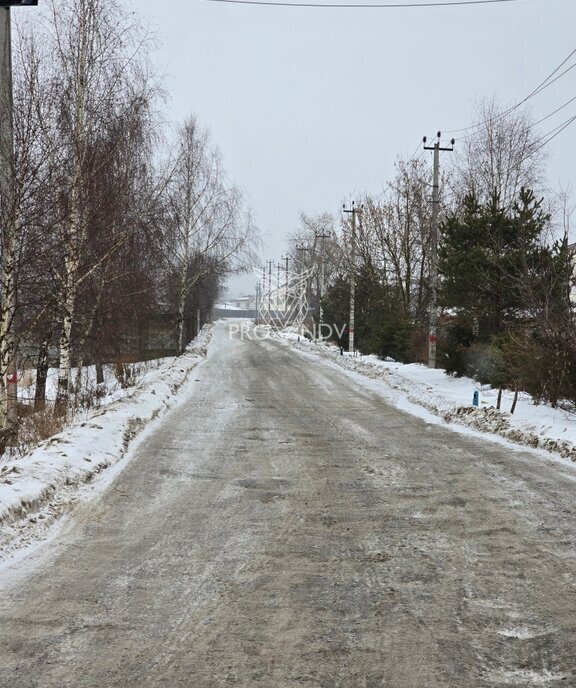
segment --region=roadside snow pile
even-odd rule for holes
[[[576,462],[576,414],[562,409],[554,409],[547,405],[536,405],[528,394],[520,393],[514,416],[505,410],[512,407],[513,392],[504,391],[502,398],[501,411],[496,410],[497,390],[484,386],[469,378],[457,378],[446,375],[442,369],[432,370],[422,364],[403,364],[392,361],[383,361],[374,356],[352,356],[346,352],[342,356],[338,347],[322,341],[314,341],[298,336],[297,332],[288,330],[277,333],[279,337],[296,349],[328,361],[339,367],[383,384],[386,397],[400,408],[405,408],[405,401],[424,409],[448,423],[456,423],[481,432],[497,435],[519,445],[546,450]],[[475,390],[479,396],[479,407],[472,406],[472,401]]]
[[[99,409],[83,422],[78,422],[45,442],[23,457],[3,458],[0,467],[0,553],[7,553],[12,540],[24,530],[40,526],[46,528],[76,500],[75,493],[81,485],[88,483],[97,475],[123,458],[132,439],[152,420],[174,405],[177,400],[177,393],[189,377],[190,373],[205,357],[212,334],[211,327],[205,327],[182,356],[166,360],[156,369],[146,373],[125,397]]]

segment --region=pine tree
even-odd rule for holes
[[[472,195],[465,197],[462,210],[449,216],[441,227],[441,244],[439,252],[439,268],[441,276],[439,303],[449,311],[450,320],[446,366],[448,371],[458,374],[474,374],[479,367],[465,354],[478,344],[487,346],[494,337],[529,319],[532,305],[527,299],[526,285],[538,275],[551,250],[543,245],[542,238],[550,218],[542,209],[542,203],[530,190],[522,189],[511,211],[503,209],[496,193],[484,206]],[[484,356],[480,347],[476,346],[476,359]]]

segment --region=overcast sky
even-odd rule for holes
[[[231,179],[244,189],[266,243],[262,258],[278,259],[285,249],[284,237],[297,226],[299,213],[338,212],[342,202],[360,192],[379,192],[392,176],[396,156],[411,157],[423,137],[472,125],[475,100],[489,95],[506,105],[522,100],[576,48],[576,0],[522,0],[506,3],[442,7],[375,9],[331,9],[271,7],[214,3],[201,0],[121,0],[140,14],[159,39],[159,48],[151,55],[169,93],[168,118],[176,123],[193,113],[211,132],[224,157],[224,163]],[[549,144],[549,184],[556,189],[575,180],[576,122]],[[576,95],[576,68],[529,102],[536,121],[547,115]],[[576,113],[576,101],[540,125],[543,135]]]

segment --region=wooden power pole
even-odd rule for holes
[[[452,138],[450,147],[440,147],[441,132],[437,132],[437,142],[430,146],[426,145],[427,137],[423,138],[424,150],[433,150],[434,154],[433,175],[433,200],[431,226],[430,249],[430,277],[429,327],[428,348],[428,367],[436,368],[438,311],[437,300],[438,276],[438,227],[440,196],[439,191],[439,151],[453,151],[454,142]]]
[[[360,212],[362,208],[357,208],[353,200],[351,207],[348,210],[344,204],[342,212],[352,214],[352,231],[350,251],[351,251],[350,270],[350,299],[349,322],[348,326],[349,334],[349,352],[353,354],[355,350],[355,276],[354,272],[355,268],[356,222],[356,214]]]
[[[324,321],[323,306],[324,308],[325,279],[325,248],[326,250],[325,240],[331,236],[324,232],[320,234],[316,234],[316,239],[321,239],[322,242],[321,247],[320,274],[319,297],[319,324],[322,325]]]

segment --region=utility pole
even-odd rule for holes
[[[262,268],[262,273],[260,281],[260,295],[259,306],[260,310],[259,315],[263,321],[264,317],[265,290],[265,276],[266,268],[264,265]]]
[[[321,234],[316,234],[316,239],[322,239],[321,251],[320,274],[320,283],[319,306],[319,324],[322,325],[324,320],[323,315],[323,305],[325,285],[325,240],[330,237],[330,234],[323,233]]]
[[[354,200],[349,210],[344,204],[343,208],[343,212],[352,214],[351,258],[350,279],[350,300],[349,323],[349,352],[353,354],[355,349],[354,337],[355,333],[355,276],[354,272],[355,266],[355,254],[356,232],[356,214],[361,212],[362,208],[356,208]]]
[[[272,269],[273,261],[269,260],[271,261],[267,261],[268,269],[268,319],[272,318],[271,317],[271,300],[272,286],[271,282],[272,276]]]
[[[288,299],[289,277],[289,262],[291,259],[289,255],[285,255],[283,259],[285,260],[285,277],[284,300],[284,312],[286,316],[288,309]]]
[[[279,261],[277,264],[277,279],[276,294],[275,303],[276,305],[275,310],[276,314],[276,318],[278,318],[278,314],[280,310],[279,302],[280,296],[280,278],[281,264]]]
[[[262,268],[260,284],[259,312],[258,313],[259,320],[259,324],[264,324],[265,320],[264,312],[265,306],[266,284],[266,264]]]
[[[439,151],[452,152],[455,140],[451,139],[451,147],[444,147],[440,146],[441,132],[437,132],[437,139],[432,146],[427,146],[427,137],[423,137],[424,149],[434,151],[433,176],[433,200],[431,226],[430,251],[430,291],[429,314],[428,361],[428,368],[436,368],[438,311],[437,302],[438,272],[438,227],[440,196],[439,191]]]
[[[301,325],[303,326],[305,322],[307,313],[306,310],[306,282],[304,278],[304,263],[302,259],[300,261],[300,291],[299,298],[298,317],[302,320]],[[297,246],[296,250],[302,256],[304,252],[309,249],[302,244]]]

